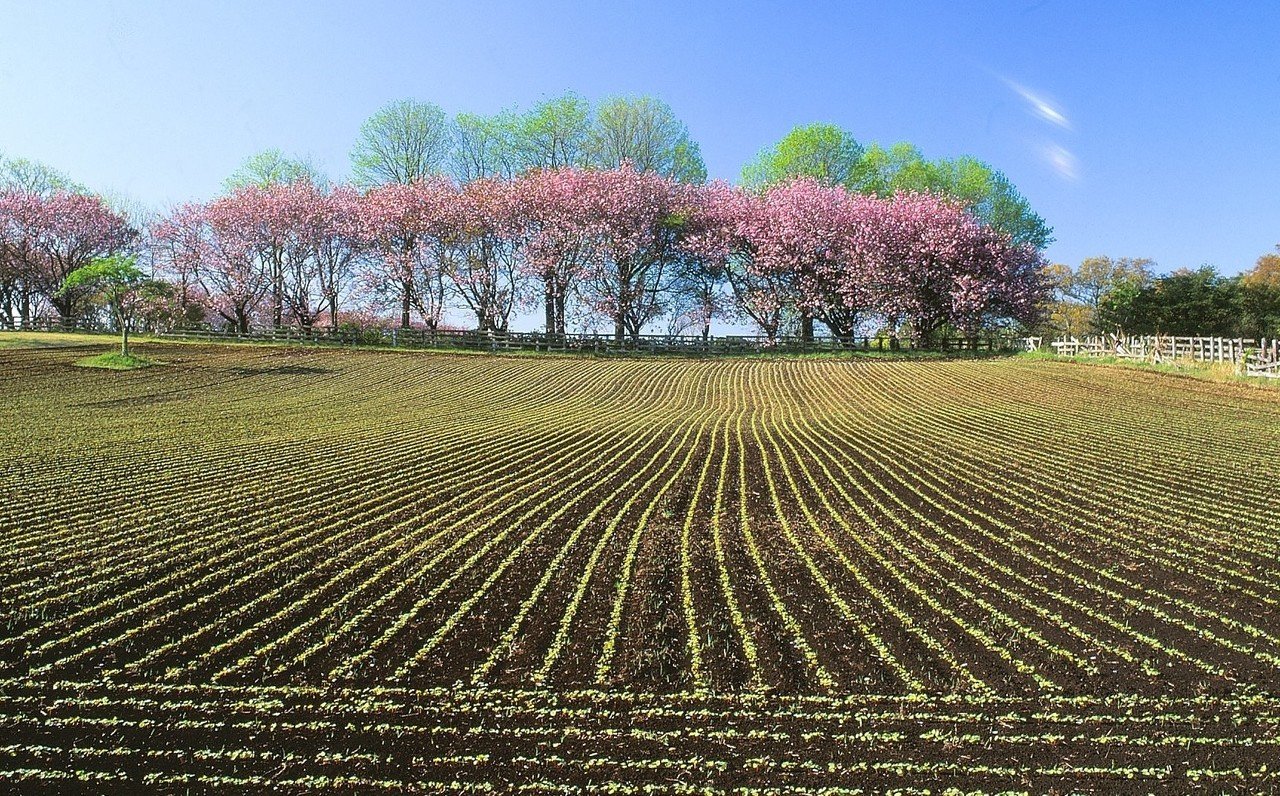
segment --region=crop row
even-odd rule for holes
[[[1275,453],[1277,440],[1256,432],[1259,419],[1280,418],[1280,406],[1242,393],[1216,396],[1244,419],[1205,410],[1199,388],[1155,394],[1103,372],[1065,376],[1024,363],[660,362],[414,357],[348,353],[194,350],[191,363],[152,380],[85,377],[40,354],[27,363],[33,376],[0,402],[12,457],[0,477],[12,498],[0,509],[0,599],[8,607],[0,631],[0,671],[48,679],[100,676],[131,682],[429,684],[517,685],[720,692],[1066,695],[1115,691],[1224,694],[1273,683],[1280,665],[1280,629],[1269,618],[1280,600],[1274,520],[1280,500],[1267,473],[1233,465]],[[57,416],[74,444],[48,449],[36,418]],[[149,468],[143,495],[125,489],[141,461]],[[80,478],[66,478],[92,453],[93,467]]]
[[[256,688],[136,686],[8,681],[0,685],[0,777],[34,784],[70,774],[119,786],[187,782],[231,790],[274,777],[292,784],[285,790],[305,790],[303,779],[352,791],[420,790],[428,783],[456,783],[455,789],[510,788],[538,783],[609,782],[625,793],[680,781],[716,791],[780,792],[787,787],[885,793],[900,787],[965,787],[965,792],[1037,791],[1050,783],[1086,791],[1141,787],[1213,792],[1224,787],[1264,789],[1274,786],[1273,761],[1280,743],[1280,706],[1268,700],[1006,699],[1000,697],[821,699],[774,697],[681,697],[586,691],[565,694],[549,691]]]

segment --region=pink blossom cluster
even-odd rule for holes
[[[62,291],[62,285],[68,275],[99,258],[125,252],[135,244],[137,233],[123,216],[113,211],[98,197],[64,191],[45,193],[17,190],[0,191],[0,291],[8,296],[21,294],[23,301],[23,320],[29,319],[31,300],[38,299],[48,301],[64,319],[72,317],[83,296],[83,291]]]
[[[346,186],[327,192],[306,181],[267,187],[248,186],[207,203],[186,203],[152,225],[149,236],[158,261],[178,284],[184,301],[197,302],[239,330],[246,330],[258,319],[280,325],[287,320],[309,327],[323,315],[336,318],[339,298],[348,289],[360,251],[357,209],[365,204],[361,195]]]
[[[150,227],[147,244],[158,268],[175,283],[185,316],[199,315],[244,331],[255,325],[336,325],[344,311],[399,315],[400,326],[440,327],[450,307],[468,311],[481,331],[504,332],[517,308],[542,307],[547,332],[564,333],[571,315],[589,326],[602,322],[619,337],[634,336],[665,316],[669,328],[708,327],[713,316],[750,320],[772,339],[819,321],[840,338],[872,325],[927,338],[947,325],[967,335],[996,320],[1034,320],[1046,293],[1039,252],[1015,244],[951,200],[927,194],[902,194],[882,200],[802,178],[754,192],[718,183],[690,185],[624,164],[616,169],[538,169],[513,179],[483,178],[459,185],[443,177],[358,191],[348,186],[322,187],[307,181],[240,188],[209,202],[182,204]],[[67,274],[99,257],[133,246],[136,233],[97,198],[67,193],[39,196],[13,192],[0,195],[0,286],[15,268],[51,297]],[[57,309],[70,315],[74,297],[62,296]]]
[[[702,216],[694,220],[696,248],[703,256],[722,260],[740,310],[772,337],[780,332],[788,311],[823,321],[836,336],[851,336],[861,323],[869,321],[896,329],[904,325],[915,335],[926,339],[947,323],[969,335],[996,318],[1033,322],[1045,297],[1044,261],[1034,249],[1014,245],[1008,237],[982,224],[960,204],[931,194],[900,194],[884,200],[801,178],[757,194],[714,184],[703,189]]]

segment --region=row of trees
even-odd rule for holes
[[[618,96],[593,104],[576,94],[569,93],[542,101],[526,111],[507,109],[492,115],[460,113],[452,117],[434,103],[411,100],[394,101],[379,110],[362,124],[351,154],[352,183],[362,189],[389,183],[405,184],[445,175],[462,184],[480,178],[512,178],[536,169],[578,168],[611,169],[628,162],[638,171],[651,172],[690,184],[706,182],[707,173],[698,144],[691,138],[687,127],[664,101],[651,96]],[[303,178],[324,182],[319,169],[305,158],[290,158],[275,149],[254,156],[225,184],[229,190],[251,184],[290,182]]]
[[[311,162],[272,150],[253,156],[226,181],[224,195],[149,217],[91,195],[56,173],[25,161],[0,162],[0,323],[24,322],[43,300],[66,319],[85,311],[88,292],[58,289],[71,273],[103,257],[131,253],[172,284],[148,313],[177,323],[210,322],[245,330],[254,325],[336,325],[345,318],[440,327],[449,309],[464,309],[481,331],[504,331],[517,313],[537,310],[550,334],[605,325],[620,337],[656,327],[667,333],[710,332],[712,319],[753,322],[769,338],[794,332],[812,337],[816,320],[841,337],[871,326],[927,336],[948,325],[969,334],[985,323],[1032,320],[1045,290],[1039,255],[1051,231],[1002,175],[975,160],[927,161],[912,146],[866,147],[833,125],[800,126],[745,167],[741,187],[709,183],[696,142],[666,104],[649,97],[612,98],[595,105],[567,94],[521,112],[449,117],[435,105],[411,101],[391,103],[364,123],[352,152],[352,184],[334,186]]]
[[[430,329],[438,328],[450,303],[467,307],[480,331],[506,331],[517,308],[541,306],[546,331],[564,335],[572,313],[589,326],[605,323],[619,339],[636,336],[665,316],[669,333],[697,329],[708,335],[712,319],[750,320],[771,340],[795,327],[812,335],[810,320],[821,320],[835,336],[852,336],[866,321],[928,337],[947,323],[968,334],[997,319],[1033,320],[1043,295],[1042,264],[1036,251],[979,222],[958,203],[929,194],[904,194],[881,200],[802,177],[758,192],[719,183],[691,185],[625,165],[615,169],[548,168],[510,179],[481,178],[459,186],[444,178],[378,185],[362,193],[344,185],[326,192],[306,180],[263,188],[248,185],[210,203],[183,205],[151,229],[156,262],[175,279],[183,305],[205,305],[231,326],[337,323],[344,303],[358,301],[398,313],[401,327],[417,320]]]
[[[1043,293],[1042,264],[1036,251],[981,223],[956,202],[928,194],[901,194],[886,200],[800,178],[757,192],[720,183],[689,185],[626,165],[612,170],[550,169],[507,180],[486,178],[459,186],[443,178],[381,185],[362,193],[347,185],[325,190],[308,181],[239,189],[209,202],[182,205],[140,233],[98,198],[57,190],[45,197],[33,192],[7,192],[0,198],[5,260],[16,268],[14,284],[45,294],[65,319],[75,316],[81,295],[61,288],[71,274],[102,258],[143,248],[174,287],[167,300],[180,318],[195,319],[211,314],[233,328],[246,331],[253,325],[336,325],[345,308],[358,304],[397,310],[402,327],[414,320],[437,329],[451,300],[469,309],[480,331],[506,331],[515,308],[542,304],[546,330],[563,335],[571,311],[590,324],[607,323],[617,337],[634,336],[665,315],[673,332],[699,327],[705,336],[714,317],[751,320],[771,339],[817,318],[837,336],[848,337],[868,321],[926,338],[948,324],[968,334],[998,319],[1033,320]]]
[[[0,324],[10,327],[29,322],[46,302],[62,317],[71,317],[84,305],[87,292],[81,289],[61,290],[69,275],[102,258],[137,247],[140,231],[121,214],[111,209],[103,198],[93,195],[54,170],[28,160],[8,160],[0,156]]]
[[[1226,277],[1208,264],[1195,269],[1179,269],[1164,275],[1157,275],[1155,261],[1143,258],[1088,257],[1076,268],[1055,264],[1047,272],[1056,292],[1049,321],[1056,330],[1068,334],[1113,333],[1227,336],[1258,339],[1280,337],[1280,252],[1261,255],[1253,268],[1238,276]]]

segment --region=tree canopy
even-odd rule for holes
[[[490,116],[466,113],[457,114],[454,121],[454,135],[450,161],[450,173],[461,183],[492,177],[511,178],[521,171],[520,134],[521,117],[513,111],[505,110]]]
[[[58,170],[40,162],[24,158],[8,159],[0,152],[0,190],[20,191],[45,196],[61,191],[66,193],[89,194],[89,190]]]
[[[588,101],[575,93],[567,93],[560,96],[543,100],[518,118],[516,125],[516,147],[521,172],[536,169],[551,169],[572,166],[580,166],[586,164],[586,150],[593,120],[592,107]]]
[[[363,187],[392,183],[406,184],[443,172],[447,162],[452,141],[451,127],[445,112],[435,104],[413,100],[399,100],[385,106],[364,122],[360,129],[356,143],[351,153],[352,172],[355,182]]]
[[[706,181],[707,173],[698,144],[691,138],[687,127],[663,100],[648,96],[606,98],[597,108],[586,144],[590,164],[601,169],[614,169],[628,162],[637,172],[650,172],[685,183],[697,184]]]
[[[434,104],[408,99],[389,103],[363,122],[351,152],[352,184],[330,185],[313,161],[272,148],[251,155],[226,179],[221,196],[180,206],[162,218],[126,200],[92,196],[52,169],[27,161],[0,159],[0,323],[23,323],[52,307],[65,319],[78,318],[84,286],[65,278],[106,255],[132,253],[153,257],[173,280],[182,318],[246,330],[256,324],[337,325],[354,311],[383,322],[397,310],[401,326],[448,324],[448,313],[465,306],[483,332],[503,331],[517,308],[544,305],[548,333],[564,334],[568,318],[584,326],[610,320],[617,334],[634,335],[666,318],[669,328],[709,328],[713,316],[749,318],[771,337],[796,324],[807,340],[818,321],[838,336],[851,337],[869,324],[926,338],[944,328],[968,333],[986,324],[1026,323],[1044,292],[1041,252],[1050,230],[1003,175],[972,157],[930,161],[911,145],[863,146],[851,133],[829,123],[798,126],[743,169],[743,188],[708,182],[700,147],[671,106],[653,96],[614,96],[595,103],[567,92],[522,109],[448,115]],[[1059,290],[1084,286],[1086,274],[1072,271]],[[1089,306],[1101,304],[1095,288]]]
[[[135,315],[145,303],[163,295],[169,290],[169,284],[151,278],[138,267],[133,256],[118,255],[98,259],[68,275],[58,291],[63,294],[79,292],[90,299],[103,302],[109,309],[121,334],[121,354],[126,357],[130,356],[129,343],[130,327]]]
[[[982,222],[1010,236],[1016,245],[1028,245],[1042,251],[1052,242],[1052,231],[1003,173],[972,157],[928,161],[917,147],[902,142],[886,148],[874,143],[864,147],[847,131],[829,123],[796,127],[775,145],[762,151],[742,172],[741,182],[747,187],[759,189],[804,176],[828,185],[838,185],[854,192],[888,198],[897,193],[932,193],[959,201]]]
[[[807,177],[826,185],[852,188],[857,186],[865,148],[848,132],[832,124],[815,123],[796,127],[775,145],[760,152],[755,159],[744,167],[740,181],[749,188],[760,189],[796,178]]]
[[[286,156],[280,149],[271,148],[250,156],[224,181],[223,188],[228,193],[250,186],[263,188],[300,181],[307,181],[317,185],[324,185],[327,181],[319,168],[310,159]]]

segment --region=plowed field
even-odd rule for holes
[[[90,348],[0,350],[0,789],[36,792],[381,792],[496,791],[648,793],[1205,792],[1280,790],[1280,392],[1129,370],[1028,360],[589,360],[163,345],[145,351],[168,364],[123,374],[72,367]]]

